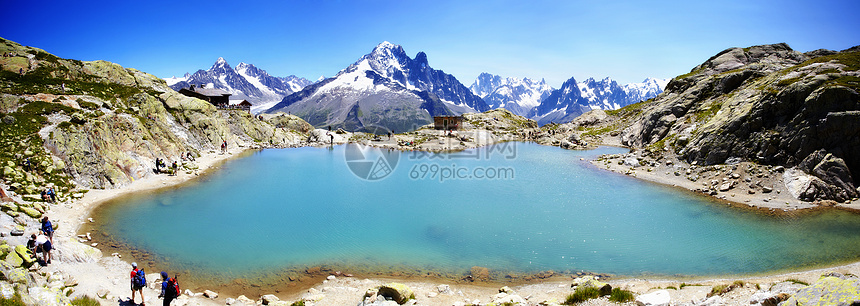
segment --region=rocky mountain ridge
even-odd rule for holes
[[[408,57],[401,46],[383,42],[377,46],[368,54],[338,73],[335,77],[326,79],[284,98],[281,102],[266,111],[266,113],[274,113],[283,112],[295,114],[317,127],[329,126],[335,128],[343,128],[350,131],[363,131],[373,126],[396,132],[410,131],[433,121],[431,116],[461,114],[465,112],[485,111],[490,108],[481,98],[473,94],[451,75],[429,67],[426,54],[419,52],[414,59]]]
[[[471,86],[469,87],[472,92],[482,98],[489,106],[492,109],[504,108],[519,116],[527,116],[531,109],[535,107],[551,93],[553,89],[543,79],[537,81],[526,78],[521,79],[515,78],[503,78],[497,75],[492,75],[488,73],[481,73]]]
[[[648,78],[641,83],[632,83],[620,85],[615,81],[607,77],[599,81],[589,77],[585,82],[578,82],[572,77],[564,83],[561,88],[555,90],[536,107],[530,111],[527,117],[535,120],[541,125],[549,123],[567,123],[588,111],[597,109],[612,110],[652,98],[663,92],[667,80]]]
[[[473,92],[485,100],[492,109],[504,108],[509,110],[515,114],[535,120],[542,125],[553,122],[558,123],[567,123],[583,113],[595,109],[611,110],[642,101],[655,97],[662,92],[669,80],[662,79],[646,78],[642,83],[631,83],[620,85],[609,77],[598,81],[593,78],[589,78],[583,82],[577,82],[573,77],[565,82],[560,89],[554,89],[546,84],[544,80],[537,82],[530,79],[505,78],[487,73],[482,73],[470,87]]]
[[[676,77],[667,86],[665,92],[651,100],[621,108],[615,117],[590,129],[586,133],[611,133],[620,135],[621,144],[659,156],[671,155],[688,164],[703,166],[740,163],[746,161],[764,165],[786,167],[783,182],[794,197],[807,201],[849,201],[859,196],[854,179],[860,172],[860,124],[860,47],[840,51],[820,50],[804,53],[793,51],[786,43],[725,49],[693,69],[690,73]]]
[[[181,95],[169,88],[164,80],[142,72],[103,61],[86,62],[59,58],[39,49],[25,47],[3,39],[2,51],[16,56],[1,58],[0,107],[3,119],[0,125],[4,144],[0,157],[5,183],[12,191],[23,195],[37,193],[36,188],[50,183],[60,186],[62,195],[76,186],[83,188],[113,188],[123,186],[136,179],[153,174],[152,168],[155,158],[178,161],[189,153],[199,156],[200,152],[215,150],[225,141],[231,146],[288,146],[300,141],[302,132],[277,128],[273,124],[260,121],[243,111],[217,111],[211,103]],[[30,171],[25,170],[25,161],[31,162]]]
[[[165,79],[170,87],[177,91],[183,88],[187,88],[193,85],[221,89],[232,94],[231,99],[245,99],[253,104],[252,110],[254,113],[268,108],[280,101],[285,97],[311,84],[309,80],[292,75],[285,77],[275,77],[270,75],[264,70],[243,62],[232,68],[224,58],[218,58],[214,64],[207,70],[199,70],[192,74],[187,73],[181,78],[169,78]]]

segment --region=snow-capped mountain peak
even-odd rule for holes
[[[565,82],[560,89],[556,90],[538,106],[534,108],[529,117],[538,121],[541,125],[552,122],[559,123],[569,122],[578,115],[593,109],[616,109],[655,97],[663,91],[669,80],[647,78],[641,83],[632,83],[621,85],[607,76],[599,81],[590,78],[578,83],[572,78]]]
[[[539,82],[526,78],[519,79],[510,77],[506,78],[496,75],[492,75],[488,73],[481,73],[474,83],[470,86],[470,90],[475,94],[481,97],[492,108],[505,108],[518,115],[526,116],[532,108],[540,104],[541,101],[549,95],[552,90],[543,79]]]
[[[223,69],[231,69],[229,64],[227,62],[223,57],[219,57],[210,69],[210,70]]]
[[[209,70],[199,70],[191,75],[187,74],[182,78],[169,78],[165,79],[169,86],[175,90],[188,87],[192,84],[198,86],[202,85],[213,88],[224,90],[232,94],[231,99],[245,99],[253,104],[252,112],[267,108],[278,102],[286,96],[295,92],[313,83],[305,79],[294,76],[280,78],[271,76],[264,70],[258,68],[253,65],[242,62],[233,69],[223,57],[219,57]]]
[[[466,112],[482,112],[490,109],[480,97],[473,94],[454,77],[439,70],[432,69],[428,64],[427,55],[422,52],[417,53],[414,59],[410,58],[401,46],[385,41],[374,47],[370,53],[362,56],[355,62],[331,77],[286,98],[265,112],[290,112],[306,119],[309,123],[319,126],[343,127],[348,130],[357,130],[374,125],[383,126],[393,131],[408,131],[432,121],[432,116],[458,114]]]

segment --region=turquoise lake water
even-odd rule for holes
[[[399,153],[399,162],[388,177],[375,181],[361,180],[350,171],[344,157],[345,146],[264,150],[225,163],[221,169],[187,186],[127,197],[101,206],[92,213],[98,224],[89,230],[106,234],[116,243],[150,252],[153,257],[169,261],[170,268],[199,273],[215,273],[228,279],[276,269],[302,268],[328,264],[345,269],[398,269],[463,274],[473,265],[517,273],[544,271],[587,271],[625,275],[714,275],[755,273],[836,263],[860,259],[860,215],[836,210],[789,214],[767,214],[711,202],[707,198],[601,170],[580,159],[626,150],[607,147],[589,151],[571,151],[528,143],[509,143],[509,148],[480,148],[478,158],[464,153],[423,155],[409,152]],[[514,175],[507,179],[462,179],[442,181],[428,171],[433,168],[462,169],[463,174],[479,169]]]

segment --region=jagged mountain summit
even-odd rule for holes
[[[182,78],[170,78],[164,79],[172,89],[177,90],[188,87],[191,85],[222,89],[232,94],[231,99],[245,99],[253,104],[252,111],[255,112],[266,109],[279,102],[285,97],[311,84],[309,80],[292,75],[287,77],[272,77],[264,70],[258,68],[251,64],[241,63],[233,69],[223,58],[219,58],[208,70],[199,70],[193,74],[186,73]]]
[[[578,116],[591,110],[598,109],[608,110],[621,108],[621,107],[653,98],[662,93],[669,80],[648,78],[641,83],[633,83],[622,85],[607,77],[599,81],[592,78],[578,83],[573,77],[566,81],[560,88],[555,90],[537,106],[530,111],[527,117],[535,120],[541,125],[549,123],[564,123],[569,122]]]
[[[538,82],[527,78],[520,79],[516,78],[503,78],[500,76],[487,73],[481,73],[475,81],[469,88],[475,94],[479,96],[489,105],[491,109],[503,108],[508,110],[515,114],[522,116],[527,116],[531,109],[539,105],[542,100],[549,96],[553,89],[542,79]]]
[[[419,52],[413,60],[405,52],[401,46],[384,41],[354,63],[342,70],[334,77],[326,79],[284,98],[281,102],[266,111],[267,113],[288,112],[299,116],[315,126],[325,126],[353,131],[361,131],[377,126],[396,132],[409,131],[433,121],[431,116],[460,114],[467,112],[481,112],[491,109],[488,105],[451,75],[430,67],[425,52]]]

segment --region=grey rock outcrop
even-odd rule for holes
[[[860,280],[855,276],[846,276],[836,273],[829,275],[824,275],[815,283],[809,286],[799,289],[797,293],[780,305],[788,306],[811,305],[855,305],[860,303]]]
[[[855,64],[860,55],[857,51],[799,53],[782,44],[732,48],[719,53],[687,74],[675,78],[667,86],[666,91],[652,101],[637,106],[640,110],[621,133],[622,144],[632,147],[659,150],[672,150],[682,159],[704,165],[724,164],[728,160],[746,160],[768,165],[794,167],[817,150],[824,150],[833,156],[815,171],[818,161],[806,172],[820,178],[827,186],[812,181],[817,191],[806,199],[827,199],[839,201],[856,196],[857,192],[851,174],[860,172],[860,85],[855,80],[860,74],[859,67]]]

